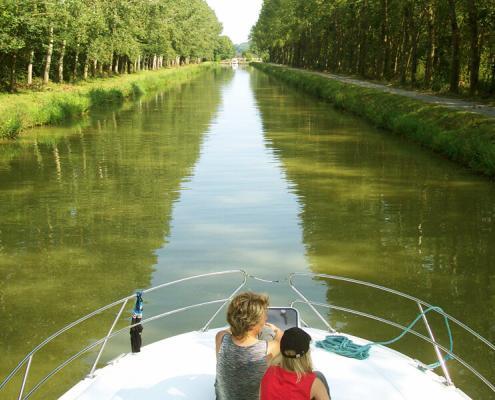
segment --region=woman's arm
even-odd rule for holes
[[[267,349],[267,359],[268,363],[270,361],[280,353],[280,341],[283,335],[283,330],[282,330],[275,325],[270,323],[266,323],[266,324],[274,333],[274,339],[268,342]]]
[[[329,393],[328,393],[326,388],[322,381],[318,378],[316,378],[313,383],[311,389],[311,393],[310,395],[312,400],[331,400]]]
[[[280,351],[280,342],[276,340],[274,340],[267,343],[267,361],[269,362],[278,355],[279,355]]]
[[[281,339],[284,331],[279,328],[275,325],[267,322],[265,325],[267,325],[274,333],[274,338],[273,340],[280,342]]]

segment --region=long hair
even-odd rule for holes
[[[308,351],[302,356],[298,358],[292,358],[286,357],[281,353],[275,357],[271,362],[272,365],[276,365],[288,371],[295,372],[297,376],[297,381],[298,383],[305,374],[313,372],[313,366],[310,351]]]

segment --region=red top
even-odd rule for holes
[[[278,366],[271,366],[266,371],[262,379],[260,389],[260,400],[310,400],[311,388],[316,376],[313,372],[304,374],[301,378],[299,382],[297,382],[297,374],[294,372],[288,371]]]

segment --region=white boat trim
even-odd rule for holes
[[[144,347],[140,353],[124,355],[96,372],[94,378],[86,378],[63,395],[59,400],[140,400],[144,398],[148,400],[170,400],[174,399],[215,400],[214,386],[216,361],[215,350],[215,335],[218,329],[212,330],[191,332],[169,338]],[[356,360],[343,357],[316,347],[312,343],[311,350],[315,368],[323,373],[327,379],[333,400],[347,400],[363,398],[370,400],[426,399],[431,398],[438,400],[469,400],[468,396],[452,385],[446,385],[445,379],[430,371],[419,369],[416,361],[387,347],[380,346],[373,348],[369,358],[365,360]],[[305,330],[316,340],[322,339],[329,333],[323,330],[309,328]],[[346,334],[356,343],[365,344],[370,342]]]
[[[89,377],[100,374],[99,370],[95,371],[96,365],[109,339],[131,328],[133,324],[114,332],[115,326],[129,300],[134,299],[136,295],[130,295],[97,310],[68,325],[49,337],[37,346],[29,353],[25,357],[0,384],[0,396],[2,390],[20,370],[24,366],[26,366],[18,399],[25,400],[29,398],[48,380],[71,362],[88,351],[102,345],[95,362],[90,371]],[[65,361],[38,382],[25,394],[25,386],[30,370],[31,361],[38,351],[57,337],[90,318],[118,305],[122,306],[107,335],[78,352]],[[401,329],[406,328],[396,322],[387,320],[383,318],[332,304],[322,304],[311,301],[295,286],[295,277],[304,276],[343,281],[391,293],[415,302],[421,310],[421,306],[432,307],[428,303],[407,294],[388,288],[367,282],[339,276],[322,274],[296,273],[288,276],[289,287],[298,295],[300,300],[295,300],[292,304],[303,303],[309,306],[326,326],[330,332],[336,332],[318,311],[317,307],[331,308],[376,320]],[[144,290],[143,294],[192,280],[221,275],[239,275],[242,281],[227,298],[199,303],[173,310],[150,317],[142,321],[143,325],[159,319],[191,309],[208,305],[219,304],[220,306],[199,332],[208,335],[211,322],[225,306],[245,285],[249,277],[267,282],[272,282],[270,281],[252,276],[240,269],[196,275],[169,282]],[[432,331],[429,338],[413,330],[409,330],[410,333],[433,345],[440,361],[443,361],[440,350],[449,355],[460,363],[485,384],[495,394],[495,385],[472,366],[457,355],[436,342]],[[490,351],[495,351],[495,346],[486,339],[467,326],[445,312],[438,312],[451,322],[462,328],[478,340],[487,346]],[[444,363],[444,382],[454,388]],[[153,346],[158,343],[165,343],[170,337],[145,347]],[[324,331],[320,331],[308,328],[318,335]],[[392,352],[394,351],[382,346],[375,346],[374,348],[381,347]],[[438,377],[434,372],[429,371],[433,376]],[[407,356],[397,352],[402,358]],[[427,327],[428,323],[425,317],[424,321]],[[316,358],[319,352],[314,351]],[[355,338],[358,342],[363,339]]]

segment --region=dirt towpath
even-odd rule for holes
[[[335,74],[304,70],[304,69],[286,67],[290,69],[310,74],[318,75],[345,83],[347,83],[363,87],[375,89],[412,98],[433,104],[441,105],[448,108],[481,114],[495,119],[495,107],[474,102],[457,99],[441,97],[409,90],[402,89],[391,87],[386,85],[369,82]],[[271,64],[271,65],[279,67],[285,67],[281,65]]]

